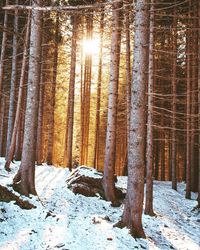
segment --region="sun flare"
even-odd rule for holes
[[[99,50],[99,40],[97,39],[94,39],[90,40],[84,40],[83,43],[83,50],[84,54],[90,54],[95,55],[93,54],[98,54]]]

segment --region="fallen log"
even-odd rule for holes
[[[6,202],[15,201],[15,204],[19,206],[20,208],[25,209],[29,209],[36,208],[35,206],[28,201],[26,200],[21,199],[20,197],[16,195],[6,187],[1,185],[0,186],[0,201],[2,202]]]
[[[69,189],[76,194],[81,194],[85,196],[92,197],[100,197],[105,200],[105,195],[103,185],[103,174],[92,168],[84,166],[80,166],[71,172],[71,173],[67,178],[66,182]],[[116,195],[119,201],[122,201],[125,197],[125,190],[116,187]]]

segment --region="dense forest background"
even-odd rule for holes
[[[49,165],[67,167],[71,170],[79,165],[88,165],[104,173],[105,198],[117,206],[114,184],[114,175],[128,175],[128,202],[126,203],[121,226],[128,225],[133,228],[133,235],[144,237],[141,227],[136,225],[141,219],[141,215],[136,223],[128,220],[132,200],[137,201],[137,209],[142,210],[144,180],[147,180],[147,205],[146,212],[153,215],[152,200],[152,190],[153,180],[172,181],[172,188],[177,190],[177,182],[186,181],[186,198],[191,199],[191,192],[200,192],[200,136],[199,132],[200,114],[200,5],[198,0],[174,1],[157,0],[147,1],[88,1],[48,1],[2,0],[1,4],[0,21],[0,42],[1,46],[0,71],[0,156],[6,158],[5,168],[10,172],[10,164],[12,160],[22,161],[20,168],[14,179],[14,184],[20,184],[24,195],[36,194],[34,176],[35,162],[39,165],[45,162]],[[197,201],[200,207],[200,194]]]

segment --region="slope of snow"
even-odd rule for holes
[[[36,184],[37,190],[40,200],[34,196],[29,200],[36,205],[37,209],[27,210],[22,210],[12,202],[8,203],[0,202],[0,250],[52,250],[57,249],[68,250],[105,250],[156,249],[182,249],[195,250],[200,249],[200,216],[197,211],[191,212],[192,208],[198,203],[194,200],[188,200],[184,199],[184,191],[185,185],[181,183],[178,186],[179,192],[173,191],[169,182],[160,183],[156,181],[154,185],[154,206],[157,217],[143,216],[143,223],[147,239],[136,240],[132,238],[126,228],[123,229],[113,228],[113,224],[119,220],[123,210],[123,206],[116,208],[111,207],[110,203],[95,197],[88,198],[81,195],[75,195],[67,188],[65,180],[69,174],[68,170],[44,165],[36,167]],[[6,185],[10,184],[19,164],[12,164],[12,172],[8,174],[3,170],[3,159],[1,159],[0,174],[0,184]],[[119,177],[118,186],[126,187],[126,177]]]

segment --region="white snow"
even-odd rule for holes
[[[143,216],[143,223],[147,239],[136,239],[132,238],[127,229],[113,228],[113,224],[119,220],[123,210],[123,206],[116,208],[111,207],[110,203],[95,197],[88,198],[81,195],[75,195],[67,188],[66,179],[69,174],[68,170],[51,166],[42,165],[36,167],[36,185],[38,194],[42,203],[35,197],[28,199],[38,207],[36,209],[28,210],[21,210],[14,202],[6,203],[0,202],[0,250],[52,250],[56,249],[67,250],[119,250],[142,249],[182,249],[195,250],[200,249],[200,214],[196,211],[191,210],[197,205],[196,198],[195,193],[192,201],[184,199],[184,191],[185,185],[182,183],[178,185],[178,192],[172,190],[170,182],[162,182],[155,181],[154,188],[154,206],[157,217]],[[8,185],[12,183],[12,179],[17,170],[19,163],[12,164],[12,173],[7,173],[3,168],[4,159],[1,159],[0,174],[0,184],[4,185]],[[126,188],[127,177],[120,177],[118,183],[119,186]]]

